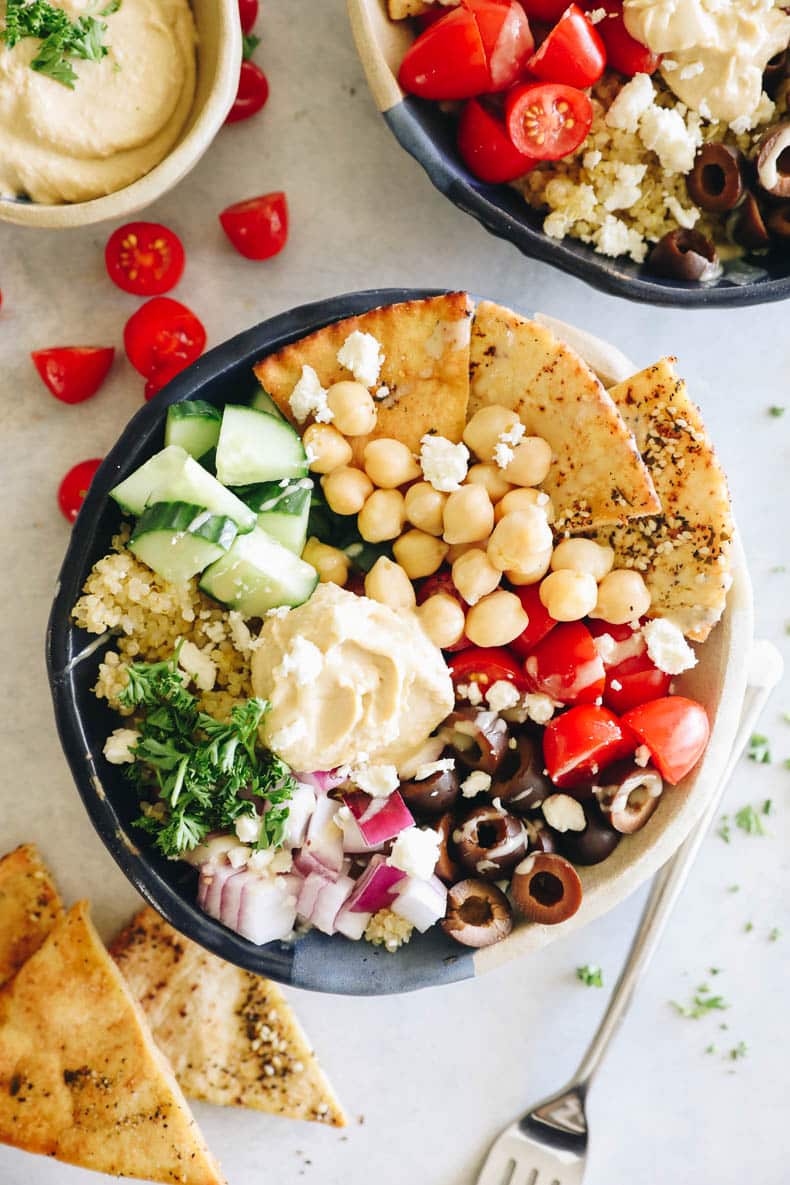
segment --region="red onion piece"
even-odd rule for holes
[[[237,921],[231,928],[256,945],[261,945],[275,940],[287,938],[293,930],[296,920],[296,900],[285,877],[270,877],[248,870],[240,874],[244,881]]]
[[[358,880],[348,902],[348,908],[353,912],[361,912],[374,913],[381,909],[389,908],[396,894],[395,886],[406,876],[403,872],[387,865],[384,855],[374,855]]]
[[[298,781],[310,786],[319,794],[324,794],[340,785],[346,780],[344,776],[338,776],[338,769],[329,771],[318,771],[295,773],[294,775]]]
[[[373,913],[352,912],[346,904],[340,911],[335,921],[335,932],[341,934],[354,941],[358,941],[362,939]]]
[[[390,908],[394,913],[410,922],[421,932],[426,931],[446,914],[447,889],[434,875],[427,881],[408,876],[400,883],[395,897]]]
[[[333,881],[314,873],[308,876],[304,882],[297,901],[296,909],[299,916],[324,933],[330,935],[335,932],[335,920],[340,910],[347,901],[354,887],[354,883],[349,877],[341,876]]]
[[[298,783],[293,792],[289,804],[289,811],[284,831],[282,845],[286,850],[301,847],[304,842],[309,821],[316,807],[316,793],[312,786],[302,783]],[[267,803],[266,810],[271,808]]]
[[[198,905],[210,916],[219,921],[223,889],[227,880],[240,873],[227,862],[219,863],[215,861],[202,865],[200,872],[198,891]]]
[[[307,828],[306,840],[302,849],[302,855],[310,855],[327,869],[338,874],[342,868],[343,856],[343,836],[335,821],[340,804],[326,797],[319,797]]]
[[[414,825],[414,819],[399,792],[395,791],[386,798],[373,798],[362,792],[357,791],[346,795],[344,800],[358,824],[366,843],[375,847],[394,837],[406,828]]]

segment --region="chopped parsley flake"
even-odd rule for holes
[[[699,987],[688,1005],[683,1005],[675,1001],[669,1001],[680,1016],[690,1019],[698,1019],[714,1011],[726,1010],[729,1006],[721,995],[711,995],[708,986],[703,984]]]
[[[754,925],[752,921],[747,921],[744,926],[744,933],[751,933],[754,929]]]
[[[728,1055],[731,1061],[738,1060],[743,1058],[747,1055],[748,1047],[744,1041],[740,1041],[737,1045],[730,1050]]]
[[[775,418],[779,418],[784,415],[786,410],[784,406],[777,405],[773,405],[768,408],[769,415]]]
[[[251,33],[244,33],[242,37],[243,49],[243,58],[245,61],[251,59],[255,50],[260,43],[260,37]]]
[[[740,884],[733,884],[728,887],[727,891],[730,893],[735,893],[740,891]]]
[[[777,927],[773,927],[769,933],[768,940],[771,942],[776,942],[781,936],[781,930]]]
[[[764,836],[766,832],[759,814],[750,803],[740,809],[735,816],[736,825],[747,834]],[[767,814],[768,811],[763,810],[763,814]],[[769,804],[770,810],[770,799]]]
[[[748,758],[753,761],[764,764],[769,764],[771,761],[771,755],[769,741],[766,736],[759,734],[753,734],[749,740],[748,751]]]
[[[602,970],[600,966],[592,964],[586,964],[576,969],[576,978],[587,986],[604,987],[603,981]]]
[[[102,39],[107,29],[106,23],[98,18],[110,15],[119,9],[121,0],[113,0],[97,16],[83,15],[74,21],[70,20],[64,9],[52,5],[46,0],[7,0],[4,26],[0,34],[0,38],[9,50],[26,37],[42,41],[30,64],[32,69],[47,76],[73,90],[78,77],[72,65],[72,58],[99,62],[109,51]]]
[[[723,815],[720,820],[720,824],[717,830],[717,834],[724,842],[729,844],[731,840],[731,832],[728,815]]]

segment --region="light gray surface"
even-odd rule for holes
[[[401,152],[370,103],[339,0],[266,0],[258,58],[270,77],[272,96],[262,117],[226,130],[194,174],[150,213],[182,233],[189,262],[176,293],[202,316],[212,345],[274,312],[323,295],[365,287],[408,284],[462,286],[527,309],[540,309],[607,337],[642,365],[673,352],[708,420],[727,468],[756,588],[758,633],[783,645],[790,577],[788,530],[790,418],[770,418],[768,405],[790,403],[788,305],[713,314],[656,310],[606,298],[493,240],[434,191],[418,167]],[[772,767],[743,762],[728,797],[729,808],[773,798],[768,837],[709,838],[660,951],[589,1100],[593,1138],[588,1185],[742,1185],[779,1185],[787,1179],[787,988],[789,973],[790,775],[778,759],[790,755],[790,727],[780,716],[790,703],[787,681],[764,717],[776,759]],[[574,981],[575,966],[598,961],[612,984],[638,913],[636,898],[572,939],[481,980],[399,999],[354,1000],[290,993],[353,1120],[345,1135],[248,1113],[197,1107],[200,1120],[233,1185],[319,1183],[323,1185],[468,1185],[493,1134],[527,1104],[558,1085],[575,1063],[603,1007],[602,993]],[[75,232],[27,232],[0,226],[0,329],[3,526],[0,574],[4,787],[0,801],[0,851],[26,839],[39,842],[69,901],[87,894],[105,936],[130,914],[136,898],[90,828],[71,784],[52,724],[42,657],[45,618],[68,529],[54,502],[59,478],[74,461],[104,453],[142,399],[142,381],[120,356],[111,378],[94,400],[74,408],[53,401],[35,376],[27,353],[49,344],[122,344],[122,325],[139,301],[116,290],[104,276],[102,250],[111,227]],[[225,242],[215,214],[231,201],[285,187],[291,210],[291,241],[278,260],[247,264]],[[0,1147],[1,1185],[88,1185],[98,1177]],[[726,997],[732,1008],[697,1021],[680,1019],[668,1005],[705,981]],[[746,1058],[733,1063],[720,1055],[744,1039]],[[773,925],[785,931],[776,943],[767,939]]]

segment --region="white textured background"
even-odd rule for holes
[[[257,57],[271,79],[271,100],[260,117],[226,130],[194,173],[148,214],[180,232],[189,256],[184,278],[175,293],[203,317],[212,346],[250,324],[295,304],[337,292],[381,285],[454,285],[561,317],[610,339],[642,365],[666,353],[676,354],[725,460],[756,588],[758,633],[783,645],[790,592],[790,340],[787,304],[730,312],[676,312],[637,306],[603,296],[497,242],[443,199],[390,136],[370,102],[340,0],[264,0]],[[728,809],[772,797],[769,837],[709,838],[655,962],[589,1099],[592,1139],[588,1185],[784,1185],[790,1153],[788,1056],[790,773],[779,760],[790,755],[789,682],[768,707],[763,728],[773,739],[774,765],[742,764],[728,795]],[[355,1000],[290,993],[353,1119],[345,1134],[257,1115],[198,1106],[200,1120],[233,1185],[403,1185],[471,1185],[480,1157],[499,1127],[569,1074],[604,1005],[605,993],[576,983],[575,966],[598,961],[612,984],[636,921],[640,902],[634,899],[572,939],[481,980],[399,999]],[[138,302],[105,279],[102,250],[111,226],[72,232],[28,232],[3,225],[0,229],[1,490],[0,561],[1,748],[0,851],[27,839],[39,842],[68,901],[87,894],[106,937],[132,912],[136,897],[95,837],[73,788],[52,725],[42,654],[46,616],[68,529],[54,502],[59,478],[74,461],[104,453],[142,399],[142,381],[121,357],[97,398],[73,408],[51,400],[32,369],[29,350],[57,344],[121,344],[122,326]],[[240,259],[225,241],[215,215],[230,202],[278,188],[288,191],[292,225],[289,245],[277,260],[255,264]],[[91,1185],[92,1175],[0,1147],[1,1185]],[[667,1001],[687,998],[712,965],[723,968],[714,985],[732,1004],[728,1011],[695,1021],[678,1018]],[[744,1039],[746,1058],[733,1063],[720,1055]],[[789,404],[784,420],[767,415],[771,404]],[[785,932],[775,943],[767,939],[774,925]]]

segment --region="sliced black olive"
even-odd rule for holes
[[[631,834],[641,829],[656,810],[663,788],[663,781],[658,771],[649,766],[639,767],[635,763],[626,761],[611,767],[606,771],[605,784],[597,788],[597,796],[603,816],[614,829],[621,834]]]
[[[741,154],[737,150],[719,142],[708,142],[699,149],[693,167],[686,180],[689,195],[696,205],[705,210],[719,212],[731,210],[741,201],[744,191]]]
[[[528,856],[515,870],[511,883],[510,892],[517,909],[529,920],[546,925],[556,924],[565,921],[577,911],[582,901],[582,885],[577,872],[568,860],[557,854],[539,852]]]
[[[556,835],[541,816],[523,820],[527,835],[529,852],[541,852],[550,853],[556,851]]]
[[[583,831],[567,831],[558,837],[558,847],[562,854],[575,863],[584,866],[592,865],[602,862],[615,850],[622,836],[607,823],[596,803],[584,803],[587,824]]]
[[[435,829],[439,836],[439,856],[434,871],[436,876],[447,884],[452,884],[462,876],[462,871],[456,860],[456,851],[452,839],[452,833],[455,827],[455,818],[451,812],[446,812],[435,824]]]
[[[459,794],[459,781],[454,768],[437,771],[420,780],[414,779],[401,783],[400,792],[408,807],[417,815],[433,817],[444,813],[453,806]]]
[[[767,226],[773,236],[782,240],[790,240],[790,202],[781,205],[770,211],[767,218]]]
[[[706,281],[714,278],[720,273],[720,266],[715,246],[712,242],[699,232],[684,228],[678,228],[666,234],[652,249],[647,260],[647,266],[656,275],[688,281]]]
[[[760,250],[769,246],[770,238],[758,201],[752,193],[747,193],[744,201],[728,223],[728,233],[735,242],[751,250]]]
[[[462,708],[451,714],[444,727],[450,747],[464,766],[471,770],[479,770],[494,775],[507,751],[508,735],[505,723],[495,713],[471,708]]]
[[[527,852],[527,836],[519,819],[491,805],[474,808],[453,830],[452,837],[458,859],[464,867],[484,880],[494,881],[499,879],[523,859]]]
[[[790,56],[786,49],[773,56],[768,62],[765,68],[763,78],[763,88],[769,95],[774,96],[787,76]]]
[[[516,815],[524,816],[552,792],[553,786],[544,772],[542,748],[539,740],[525,732],[516,737],[516,748],[507,748],[490,791],[492,797],[498,797],[507,810]]]
[[[463,945],[480,948],[494,944],[507,936],[512,930],[512,910],[507,898],[497,886],[474,879],[467,879],[456,884],[449,890],[445,919],[440,923],[447,934]]]
[[[785,121],[769,128],[760,141],[756,158],[757,174],[760,186],[773,196],[790,198],[790,121]]]

